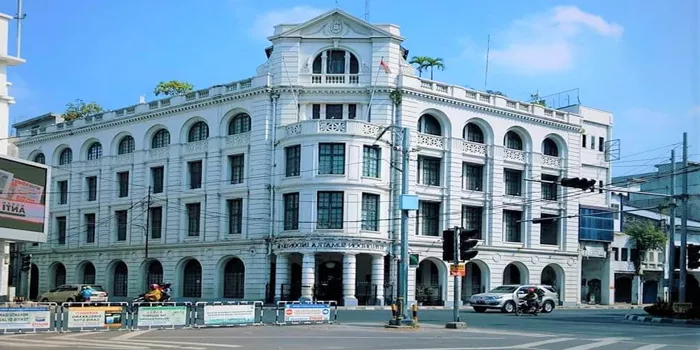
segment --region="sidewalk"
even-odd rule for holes
[[[696,320],[680,319],[669,318],[655,317],[647,315],[634,315],[630,314],[625,316],[625,320],[644,323],[655,323],[670,324],[689,325],[693,325],[700,326],[700,320]]]

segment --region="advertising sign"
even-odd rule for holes
[[[286,304],[284,312],[284,322],[317,322],[330,321],[330,306],[326,304]]]
[[[46,242],[48,210],[48,200],[47,195],[49,191],[47,179],[50,179],[50,172],[48,166],[23,160],[17,158],[0,155],[0,239],[30,242]]]
[[[466,276],[466,265],[462,264],[458,264],[458,265],[451,264],[450,267],[450,276]]]
[[[72,307],[68,309],[68,328],[120,328],[122,324],[122,307],[118,306],[110,306],[106,307]]]
[[[46,329],[50,328],[50,310],[46,307],[31,307],[29,308],[0,308],[0,329]]]
[[[146,326],[185,326],[187,319],[187,306],[156,306],[152,307],[138,307],[137,326],[141,327]]]
[[[255,305],[204,305],[204,325],[237,324],[249,324],[255,322]]]

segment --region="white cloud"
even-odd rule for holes
[[[286,9],[275,9],[262,14],[256,17],[251,28],[249,30],[249,35],[254,38],[264,40],[269,36],[274,35],[274,26],[281,24],[298,24],[309,20],[327,11],[326,10],[306,5],[302,5]]]
[[[574,6],[558,6],[542,14],[527,17],[514,21],[506,31],[495,36],[492,42],[489,59],[490,63],[498,65],[521,74],[536,74],[565,71],[573,67],[576,58],[583,48],[582,37],[593,34],[601,37],[618,38],[622,36],[624,29],[618,24],[610,22],[600,16],[585,12]]]

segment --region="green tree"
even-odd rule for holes
[[[69,121],[85,117],[91,115],[103,112],[104,110],[100,105],[94,102],[85,103],[82,99],[77,99],[73,102],[71,102],[66,105],[66,109],[63,115],[64,121]]]
[[[428,66],[427,64],[430,58],[431,57],[423,56],[413,56],[410,61],[409,63],[416,66],[417,71],[418,69],[419,77],[422,77],[422,73]]]
[[[193,85],[189,83],[175,80],[165,82],[161,81],[154,89],[154,93],[156,96],[163,95],[169,96],[182,94],[187,93],[193,90]]]
[[[430,68],[430,74],[431,78],[429,79],[433,80],[433,74],[435,67],[439,70],[444,70],[445,68],[444,61],[443,59],[438,57],[438,58],[427,57],[426,66],[428,68]]]
[[[625,228],[625,232],[630,238],[636,249],[636,251],[631,258],[634,264],[636,273],[641,275],[641,257],[646,255],[646,252],[653,250],[660,250],[664,248],[667,239],[666,235],[655,227],[651,222],[645,220],[643,221],[634,221]]]
[[[500,91],[488,90],[484,91],[489,94],[501,96],[506,97],[508,96]]]

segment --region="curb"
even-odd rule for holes
[[[644,323],[652,323],[669,324],[692,325],[700,326],[700,320],[693,320],[677,319],[656,317],[643,315],[626,315],[625,320]]]
[[[602,310],[629,310],[640,309],[646,305],[607,306],[600,306],[582,305],[580,306],[560,306],[555,309],[560,310],[573,310],[584,309],[589,310],[593,309]],[[343,311],[390,311],[392,307],[388,306],[338,306],[336,310]],[[452,310],[452,306],[420,306],[418,310]],[[264,310],[276,310],[277,306],[264,306]],[[460,307],[460,310],[471,310],[472,306],[467,305]]]

